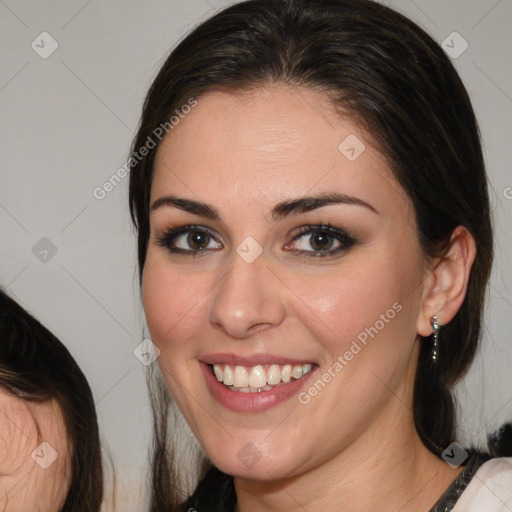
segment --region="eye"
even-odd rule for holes
[[[330,224],[319,224],[315,226],[304,226],[294,238],[291,243],[286,245],[285,248],[305,257],[321,257],[330,256],[338,253],[347,250],[355,244],[355,239],[342,229],[332,227]]]
[[[285,249],[305,257],[321,257],[330,256],[346,250],[355,244],[355,239],[348,234],[345,230],[333,227],[329,224],[319,224],[315,226],[303,226],[293,238],[292,242],[286,245]],[[223,247],[221,243],[217,241],[216,237],[209,229],[202,226],[186,225],[167,229],[157,237],[157,244],[167,249],[172,253],[195,256],[200,254],[205,255],[211,251],[219,250]]]
[[[187,225],[174,228],[169,228],[161,234],[157,236],[157,244],[168,249],[172,253],[194,255],[204,252],[204,253],[222,248],[222,244],[216,240],[215,236],[205,227],[192,225]]]

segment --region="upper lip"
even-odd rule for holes
[[[281,365],[289,364],[293,365],[314,364],[312,360],[302,359],[295,359],[287,357],[265,353],[255,354],[248,356],[243,356],[238,354],[228,353],[207,354],[199,359],[204,363],[209,364],[227,364],[250,367],[260,365],[270,365],[274,364]]]

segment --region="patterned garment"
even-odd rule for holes
[[[476,453],[474,453],[469,457],[468,461],[463,470],[442,495],[429,512],[448,512],[452,511],[457,502],[477,471],[490,457]]]

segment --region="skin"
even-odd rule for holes
[[[70,484],[71,473],[69,453],[64,419],[56,400],[40,403],[23,400],[12,395],[5,389],[0,386],[0,509],[5,512],[23,512],[28,510],[40,512],[58,512],[64,503]],[[50,451],[37,451],[41,465],[34,460],[32,453],[45,441],[59,454],[57,458],[49,467],[43,468]]]
[[[158,150],[150,201],[170,194],[210,204],[218,210],[221,220],[212,220],[168,205],[151,211],[151,231],[143,277],[143,303],[152,340],[160,350],[159,365],[173,397],[208,456],[218,468],[235,476],[238,511],[309,510],[427,512],[458,473],[426,449],[415,431],[412,414],[412,394],[420,336],[431,334],[430,316],[436,314],[441,325],[452,319],[463,300],[475,249],[471,235],[461,226],[453,233],[451,250],[446,259],[427,262],[420,248],[411,201],[391,175],[387,162],[352,119],[334,112],[321,92],[278,85],[236,95],[217,91],[202,95],[197,105],[164,140]],[[234,353],[248,356],[265,353],[317,363],[315,382],[348,349],[359,334],[377,322],[397,302],[402,308],[306,406],[294,397],[265,412],[232,412],[217,402],[208,390],[198,362],[208,353]],[[215,235],[201,256],[174,254],[156,242],[168,227],[190,224],[208,227]],[[347,231],[357,242],[334,256],[307,258],[314,238],[308,234],[294,241],[299,227],[322,222]],[[357,204],[334,204],[275,220],[269,213],[277,203],[294,198],[327,192],[348,194],[369,203],[378,213]],[[338,150],[339,143],[354,133],[367,147],[355,161],[350,161]],[[253,263],[247,264],[235,250],[248,235],[254,238],[264,251]],[[250,468],[236,454],[250,442],[261,458]],[[183,236],[177,246],[190,249]]]

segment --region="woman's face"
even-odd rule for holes
[[[383,156],[371,146],[356,123],[333,112],[320,92],[277,86],[248,94],[206,93],[163,141],[158,150],[151,193],[150,236],[143,276],[143,301],[151,338],[161,352],[158,362],[171,393],[202,446],[217,467],[234,475],[265,479],[296,475],[328,461],[337,454],[361,441],[369,452],[403,420],[410,421],[413,383],[417,353],[416,326],[423,298],[424,258],[420,250],[411,202],[392,176]]]

